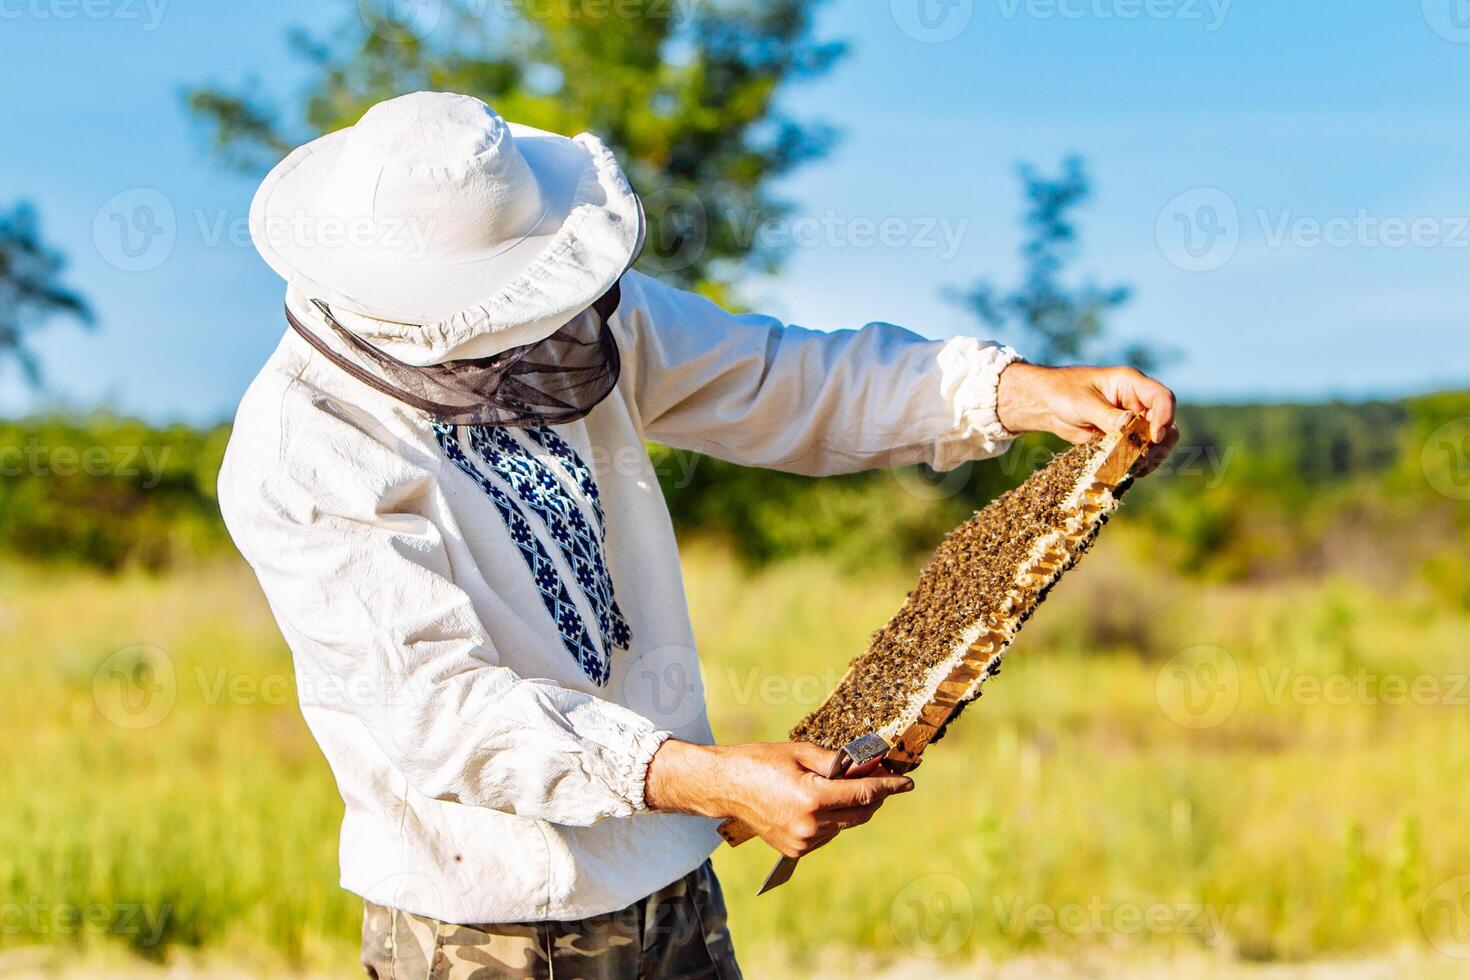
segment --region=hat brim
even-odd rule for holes
[[[642,208],[609,150],[587,133],[574,139],[507,122],[517,147],[541,186],[547,209],[529,235],[484,254],[455,256],[452,260],[426,255],[421,240],[434,216],[365,234],[346,217],[329,213],[327,187],[350,129],[329,134],[295,150],[266,177],[252,203],[250,223],[253,242],[267,264],[293,286],[354,317],[344,318],[350,329],[404,362],[423,365],[459,358],[482,357],[545,338],[604,294],[635,259],[642,233]]]

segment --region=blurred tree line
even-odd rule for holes
[[[1463,558],[1470,518],[1470,391],[1388,402],[1184,407],[1181,412],[1182,443],[1169,464],[1136,487],[1118,519],[1147,535],[1150,556],[1187,575],[1228,581],[1333,573],[1424,576],[1444,596],[1470,608],[1470,573]],[[150,427],[137,421],[101,416],[90,419],[31,418],[0,425],[0,553],[41,561],[80,564],[107,570],[138,567],[160,570],[230,552],[213,491],[229,428]],[[916,467],[818,480],[753,468],[655,446],[651,455],[680,535],[721,541],[753,566],[813,554],[853,569],[885,561],[921,561],[950,529],[1064,448],[1051,438],[1025,437],[1006,456],[941,475]]]
[[[185,426],[155,427],[136,420],[99,415],[88,418],[45,416],[0,423],[0,554],[37,561],[81,565],[108,571],[137,567],[159,570],[224,553],[230,548],[216,501],[215,486],[229,430],[224,426],[200,430]]]

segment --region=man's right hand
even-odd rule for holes
[[[913,781],[905,776],[866,774],[877,770],[875,765],[855,776],[829,780],[823,775],[830,770],[837,753],[809,743],[767,743],[730,746],[706,746],[669,739],[660,748],[649,765],[645,786],[645,801],[651,809],[720,818],[737,817],[783,855],[799,857],[826,844],[841,831],[868,821],[888,796],[913,789]]]

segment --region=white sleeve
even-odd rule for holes
[[[1013,437],[997,420],[996,394],[1000,373],[1019,356],[1009,348],[967,337],[932,342],[891,324],[873,323],[859,330],[820,332],[787,325],[767,316],[731,314],[700,296],[668,287],[635,272],[622,279],[623,299],[614,319],[628,352],[636,403],[647,437],[656,441],[740,463],[820,476],[924,461],[940,471],[1006,451]]]
[[[493,639],[452,575],[434,499],[434,475],[423,460],[406,459],[351,424],[341,423],[324,439],[312,439],[312,453],[246,451],[221,472],[221,502],[232,537],[255,570],[293,652],[315,682],[335,687],[334,703],[357,717],[371,740],[416,791],[428,797],[498,810],[564,825],[583,826],[645,810],[644,782],[649,761],[668,734],[627,708],[546,680],[526,679],[499,663]]]

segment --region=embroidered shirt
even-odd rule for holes
[[[327,758],[346,804],[340,851],[343,886],[373,902],[456,923],[582,918],[624,907],[698,867],[719,842],[713,820],[647,811],[642,790],[648,762],[666,737],[712,743],[671,522],[644,442],[648,439],[742,463],[818,475],[923,461],[942,469],[1002,451],[1009,437],[994,414],[998,374],[1016,355],[1005,348],[967,338],[934,343],[886,323],[829,333],[789,327],[767,317],[730,315],[703,299],[629,272],[613,324],[625,367],[614,394],[578,423],[543,429],[447,429],[343,374],[289,330],[241,403],[220,479],[220,502],[233,538],[256,572],[294,656],[303,715]],[[302,295],[287,298],[298,317],[320,316]]]

